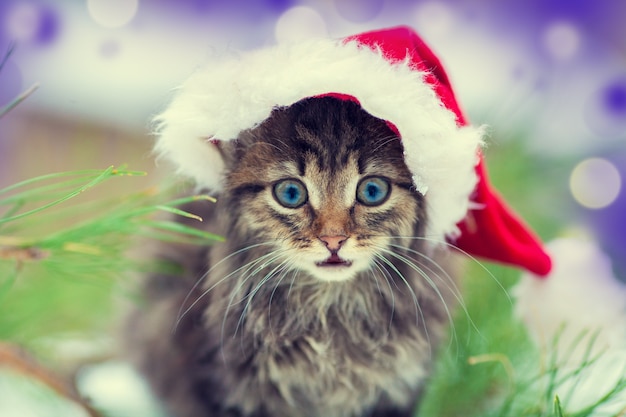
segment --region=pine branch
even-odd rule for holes
[[[29,88],[23,92],[10,102],[2,108],[0,110],[0,119],[2,118],[18,105],[26,99],[31,95],[39,88],[39,84],[35,83]],[[0,63],[0,73],[16,49],[16,42],[11,42]]]
[[[13,41],[9,43],[7,50],[4,55],[1,61],[0,62],[0,72],[1,72],[11,56],[14,52],[16,48],[16,42]]]
[[[132,271],[171,266],[159,264],[143,265],[131,258],[128,252],[136,236],[148,236],[158,239],[197,245],[207,245],[222,239],[197,227],[191,222],[184,223],[153,219],[159,212],[194,220],[200,224],[203,218],[180,207],[196,202],[214,203],[215,199],[204,195],[170,199],[171,192],[151,189],[103,200],[97,195],[92,201],[75,203],[75,198],[88,192],[105,182],[121,177],[136,177],[146,173],[112,167],[102,170],[85,170],[50,174],[26,180],[0,190],[0,242],[0,340],[0,365],[46,385],[59,396],[77,403],[92,417],[100,417],[99,413],[78,394],[75,387],[38,363],[32,356],[16,346],[37,348],[37,341],[48,336],[92,330],[95,323],[101,323],[108,310],[108,299],[115,284]],[[98,287],[89,283],[99,279]],[[31,332],[30,336],[24,334],[25,327]],[[28,326],[23,325],[28,319]]]
[[[2,118],[17,106],[31,95],[39,88],[39,84],[35,83],[30,87],[26,90],[20,94],[14,99],[2,108],[0,110],[0,119]]]

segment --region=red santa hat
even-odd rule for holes
[[[429,211],[429,221],[426,232],[433,244],[450,242],[468,254],[523,268],[539,276],[545,276],[551,268],[550,259],[533,233],[505,204],[489,184],[480,151],[483,141],[483,129],[469,124],[459,106],[441,63],[413,30],[407,27],[368,32],[341,40],[320,39],[276,46],[218,60],[192,76],[183,84],[166,110],[156,118],[158,139],[156,145],[157,153],[173,162],[181,173],[194,179],[199,186],[218,192],[222,187],[224,165],[217,150],[209,142],[233,140],[243,131],[257,126],[268,117],[274,108],[290,105],[304,98],[329,95],[356,101],[369,113],[392,124],[402,140],[407,165],[414,175],[415,188],[425,196]]]

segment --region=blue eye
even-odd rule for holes
[[[282,206],[289,208],[297,208],[303,205],[307,200],[307,188],[299,180],[293,179],[286,179],[276,183],[273,188],[273,196]]]
[[[357,200],[362,204],[368,206],[376,206],[384,203],[389,195],[390,189],[390,184],[385,178],[379,177],[366,177],[357,185]]]

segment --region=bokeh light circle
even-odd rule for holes
[[[626,203],[626,188],[622,187],[619,194],[613,202],[606,207],[596,210],[585,210],[582,214],[596,237],[602,248],[611,258],[616,276],[626,282],[626,243]],[[604,158],[612,163],[618,170],[622,179],[626,178],[626,151],[622,148],[613,148],[613,150],[604,154]]]
[[[573,170],[570,176],[570,190],[572,195],[577,202],[584,207],[591,209],[600,209],[608,206],[615,201],[620,193],[622,181],[620,173],[613,163],[603,158],[589,158],[579,163]]]
[[[319,13],[311,8],[303,6],[296,6],[285,11],[279,18],[275,27],[275,37],[278,43],[287,42],[293,42],[308,39],[314,37],[323,37],[327,36],[327,29],[325,21]]]
[[[621,76],[608,81],[604,86],[592,94],[586,103],[584,116],[588,126],[595,132],[601,135],[609,137],[623,135],[626,131],[626,76]]]
[[[121,48],[119,41],[112,39],[102,42],[99,48],[100,55],[104,58],[113,58],[119,55]]]
[[[40,15],[39,10],[33,3],[18,3],[8,11],[5,20],[5,29],[9,36],[9,37],[18,41],[31,40],[36,36],[39,26]]]
[[[604,106],[609,113],[617,116],[624,117],[626,116],[626,80],[621,80],[621,82],[612,83],[602,90],[602,95]]]
[[[44,44],[54,40],[58,34],[59,28],[59,19],[56,11],[50,7],[43,6],[30,2],[19,2],[12,5],[7,9],[3,17],[2,22],[5,33],[10,39],[20,42],[26,42]]]
[[[556,21],[547,26],[543,34],[543,46],[550,56],[558,60],[566,60],[571,58],[579,52],[581,41],[581,36],[578,29],[572,23],[561,21]]]
[[[90,15],[93,20],[100,25],[107,28],[116,28],[121,27],[129,23],[136,15],[138,8],[138,0],[87,0],[87,8]]]

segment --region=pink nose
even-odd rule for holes
[[[340,235],[336,236],[320,236],[319,238],[325,245],[330,251],[338,251],[343,244],[348,238],[347,236],[343,235]]]

